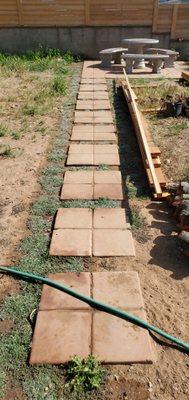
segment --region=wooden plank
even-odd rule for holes
[[[173,7],[172,23],[171,28],[171,38],[175,38],[176,27],[178,14],[179,4],[174,4]]]
[[[21,0],[16,0],[18,12],[18,19],[19,25],[22,25],[23,24],[22,11],[22,7]]]
[[[159,0],[154,0],[153,14],[152,27],[152,31],[153,33],[157,31],[158,19],[159,4]]]
[[[90,0],[85,0],[85,25],[88,25],[89,27],[90,23]]]
[[[140,148],[143,148],[142,155],[145,153],[146,160],[143,159],[144,163],[147,160],[149,167],[154,188],[156,194],[161,197],[162,191],[160,184],[157,177],[150,150],[146,137],[140,113],[133,95],[127,75],[125,71],[125,68],[123,68],[125,79],[127,89],[130,94],[130,97],[131,101],[127,104],[132,107],[133,111],[133,117],[135,117],[135,124],[137,127],[136,131]]]
[[[181,74],[182,79],[187,80],[185,81],[189,81],[189,72],[182,72],[182,76]]]

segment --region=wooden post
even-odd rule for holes
[[[154,0],[153,14],[152,27],[152,31],[153,33],[157,32],[158,22],[158,12],[159,4],[159,0]]]
[[[19,25],[23,25],[22,10],[22,0],[16,0],[18,12],[18,21]]]
[[[90,0],[85,0],[85,25],[90,25]]]
[[[172,21],[171,28],[171,39],[177,38],[176,37],[176,30],[177,20],[178,16],[179,4],[174,4],[173,7]]]

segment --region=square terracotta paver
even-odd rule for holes
[[[147,331],[131,323],[117,317],[101,312],[94,312],[93,319],[93,348],[92,353],[103,362],[108,363],[152,363],[154,359],[149,336]],[[138,317],[143,319],[147,319],[143,310],[134,310],[132,313]]]
[[[92,117],[88,116],[90,117],[80,116],[75,116],[74,122],[77,124],[77,123],[80,124],[92,124],[94,122],[94,118],[91,116]]]
[[[88,92],[92,91],[93,93],[94,89],[94,85],[88,84],[81,84],[79,88],[79,91],[82,92]]]
[[[55,229],[53,232],[51,242],[49,254],[52,256],[92,256],[92,230],[88,229]]]
[[[90,309],[90,307],[87,303],[79,301],[79,300],[61,291],[47,285],[44,285],[42,290],[41,301],[40,299],[39,310],[48,310],[75,309]],[[49,274],[48,278],[58,283],[58,284],[62,284],[67,286],[73,290],[80,292],[87,296],[91,296],[91,280],[90,273],[85,272],[81,272],[80,274],[66,272],[66,273]]]
[[[72,154],[93,154],[93,144],[71,144],[69,147],[69,155]]]
[[[92,227],[92,210],[87,208],[59,208],[57,212],[54,229],[79,229],[77,228],[86,229],[91,229]]]
[[[93,120],[94,123],[96,124],[100,123],[98,124],[106,124],[113,123],[113,119],[112,116],[96,116],[98,117],[94,117]]]
[[[102,125],[104,124],[96,124],[98,125],[94,125],[94,133],[115,133],[116,131],[114,124]]]
[[[93,141],[93,137],[94,137],[93,133],[83,132],[74,132],[76,133],[72,133],[72,135],[70,139],[72,141]]]
[[[113,142],[117,141],[117,139],[114,133],[94,133],[93,136],[93,140],[96,141],[113,141]]]
[[[104,198],[111,199],[119,200],[123,200],[124,196],[123,194],[122,185],[120,184],[95,184],[94,189],[94,199]]]
[[[94,110],[109,110],[111,109],[110,104],[111,103],[107,100],[94,100],[93,106]]]
[[[119,166],[120,165],[120,161],[119,156],[118,154],[94,154],[93,163],[93,165],[99,165],[103,164]]]
[[[76,124],[78,125],[74,125],[72,131],[72,133],[81,133],[79,132],[86,133],[93,133],[94,127],[94,125],[92,124]]]
[[[32,345],[32,349],[30,359],[30,364],[61,364],[70,360],[76,354],[82,358],[87,357],[91,352],[90,346],[91,344],[91,314],[88,310],[78,312],[74,310],[51,310],[49,311],[39,311],[38,313]]]
[[[128,272],[122,271],[109,271],[107,272],[93,272],[93,295],[94,299],[98,299],[99,301],[104,302],[112,306],[117,307],[123,309],[137,309],[144,308],[144,303],[141,290],[139,277],[137,272],[133,271]]]
[[[94,150],[94,154],[114,154],[118,155],[118,149],[117,145],[113,144],[105,144],[103,145],[99,144],[94,144],[93,146]]]
[[[117,184],[122,182],[122,178],[121,173],[120,171],[115,171],[112,170],[108,171],[94,171],[94,183],[97,184]]]
[[[109,100],[109,97],[108,92],[104,91],[97,91],[93,92],[93,99],[96,100]]]
[[[75,117],[93,117],[94,113],[93,111],[88,110],[84,110],[82,111],[75,111]]]
[[[94,93],[92,92],[82,92],[82,91],[78,93],[78,100],[87,100],[85,99],[89,100],[93,100],[94,96]]]
[[[93,199],[93,185],[91,184],[80,184],[82,183],[75,184],[77,183],[72,184],[68,184],[64,183],[62,187],[60,198],[61,200],[80,199]]]
[[[93,227],[97,229],[130,229],[130,224],[128,223],[128,219],[126,214],[126,210],[123,208],[114,208],[116,209],[110,208],[100,208],[95,210],[94,209],[93,223]]]
[[[93,100],[78,100],[76,104],[76,110],[93,110],[94,108],[94,104]]]
[[[68,183],[89,184],[93,184],[93,175],[94,175],[93,171],[81,170],[82,171],[77,170],[79,171],[66,171],[64,175],[64,183]],[[99,172],[101,172],[100,170]]]
[[[111,256],[135,256],[134,244],[131,231],[127,229],[93,229],[93,255],[98,257]]]
[[[69,154],[67,160],[67,165],[93,165],[94,163],[94,161],[93,154],[81,154],[77,153],[79,154]]]

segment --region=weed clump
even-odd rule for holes
[[[80,357],[76,356],[67,364],[66,373],[66,382],[67,380],[66,386],[77,392],[84,392],[93,390],[99,388],[103,380],[105,375],[105,371],[102,367],[99,361],[93,356],[89,356],[85,359],[82,360]]]

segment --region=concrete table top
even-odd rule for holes
[[[159,40],[158,39],[148,38],[135,38],[131,39],[124,39],[123,38],[122,43],[127,44],[136,45],[140,45],[155,44],[159,43]]]
[[[144,53],[144,47],[147,45],[160,43],[158,39],[148,38],[132,38],[130,39],[123,39],[122,42],[123,45],[130,45],[129,48],[128,52],[136,53],[140,54]],[[141,58],[135,61],[134,68],[145,68],[144,58]]]

